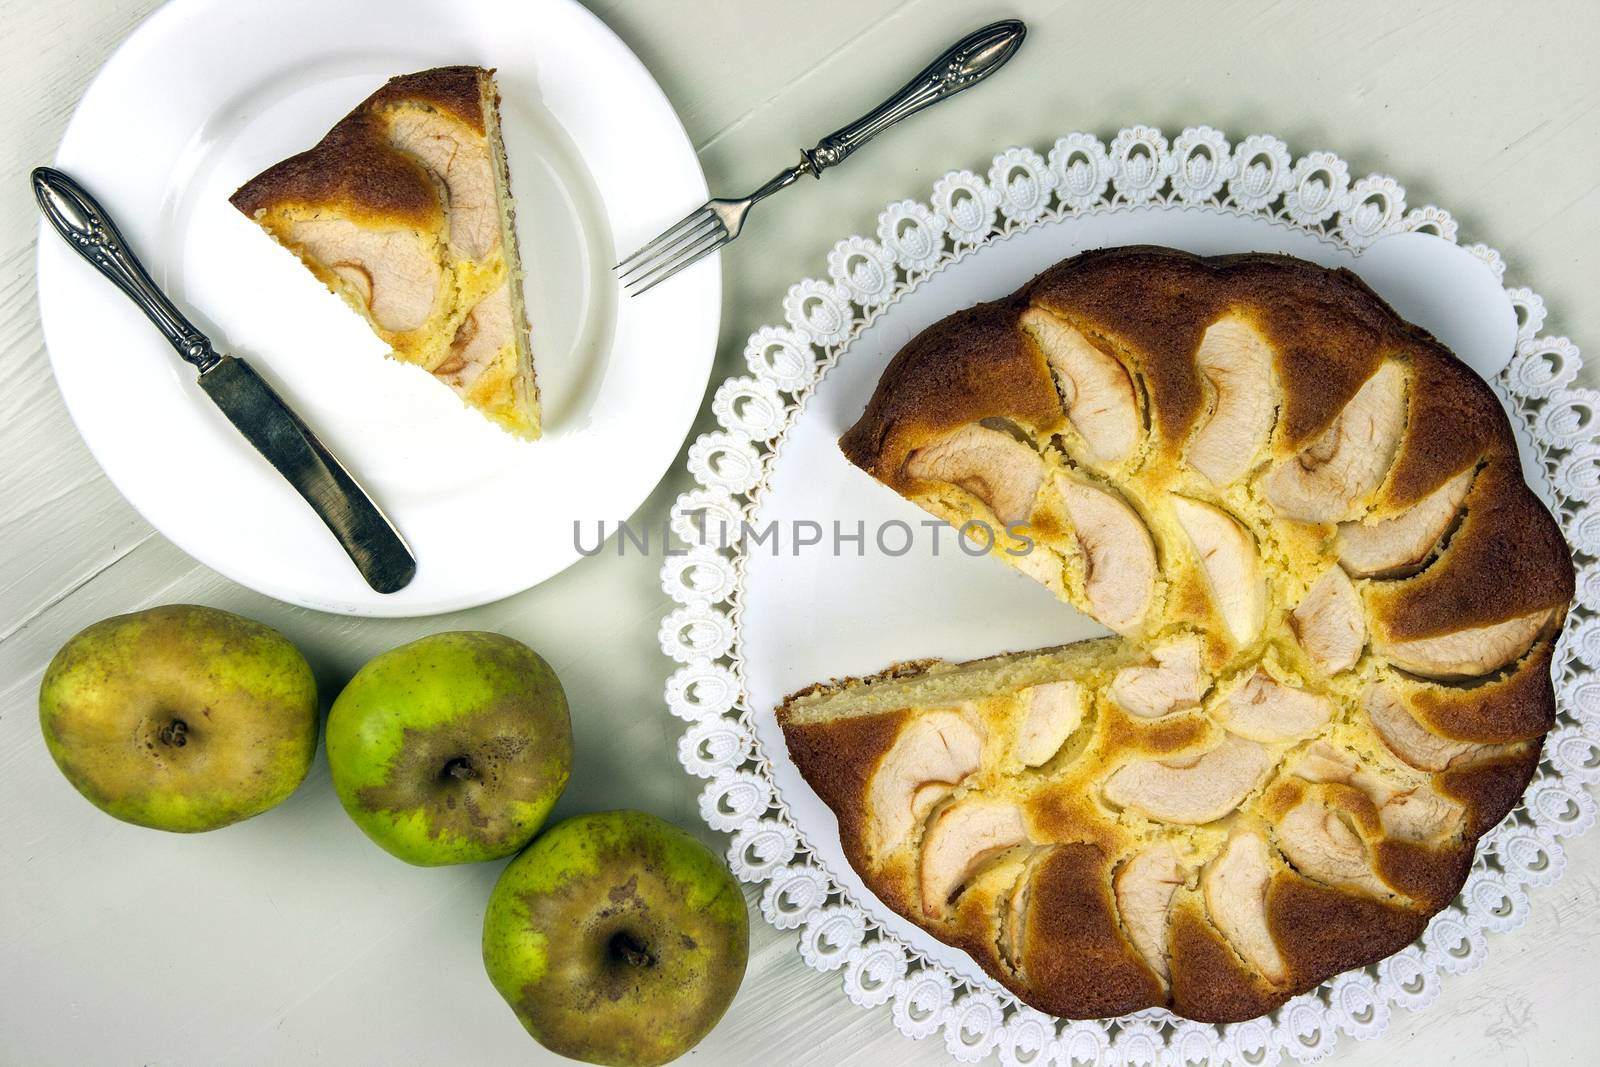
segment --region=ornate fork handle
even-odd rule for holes
[[[741,200],[713,198],[617,264],[614,268],[630,295],[639,295],[724,246],[739,235],[752,207],[765,198],[796,183],[807,174],[819,179],[823,170],[838,164],[874,137],[904,119],[978,83],[1003,66],[1020,47],[1027,28],[1018,20],[1005,20],[987,25],[953,45],[886,101],[860,119],[824,137],[813,148],[802,151],[800,159]]]
[[[1020,46],[1026,34],[1025,24],[1016,20],[1004,20],[989,25],[964,38],[938,57],[891,97],[868,114],[821,139],[816,146],[802,153],[812,173],[819,177],[822,170],[840,163],[862,145],[903,119],[975,85],[1005,64]]]
[[[44,216],[70,246],[129,297],[157,327],[183,359],[204,373],[221,360],[208,338],[188,320],[155,284],[102,206],[74,180],[54,168],[42,167],[33,170],[32,183],[37,201]]]

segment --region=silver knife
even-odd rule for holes
[[[45,217],[77,253],[133,300],[185,360],[199,371],[199,385],[248,441],[281,473],[328,527],[368,584],[382,594],[405,588],[416,572],[416,561],[404,538],[359,484],[280,397],[243,359],[217,353],[209,340],[176,307],[155,284],[102,206],[70,177],[54,168],[40,167],[31,172],[34,194]]]

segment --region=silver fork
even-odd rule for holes
[[[802,159],[742,199],[712,199],[614,267],[628,294],[637,296],[737,238],[753,205],[808,174],[820,179],[822,170],[837,165],[872,138],[907,117],[960,92],[989,76],[1011,58],[1025,37],[1026,28],[1020,20],[1002,20],[970,34],[944,52],[890,98],[863,117],[823,138],[815,147],[802,151]]]

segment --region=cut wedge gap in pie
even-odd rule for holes
[[[498,93],[491,70],[453,65],[394,78],[333,127],[316,146],[271,167],[242,185],[230,202],[298,258],[325,285],[363,315],[397,360],[418,366],[452,389],[464,403],[517,437],[535,440],[541,433],[539,397],[529,341],[507,163],[499,126]]]

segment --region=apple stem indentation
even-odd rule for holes
[[[481,777],[469,757],[459,756],[450,760],[445,764],[441,773],[441,777],[465,781],[474,780]]]
[[[186,721],[179,719],[174,719],[159,731],[158,739],[162,744],[172,747],[180,748],[185,746],[187,742],[188,727]]]
[[[653,967],[656,963],[655,957],[649,952],[648,948],[626,930],[615,933],[611,938],[608,947],[613,959],[637,967]]]

